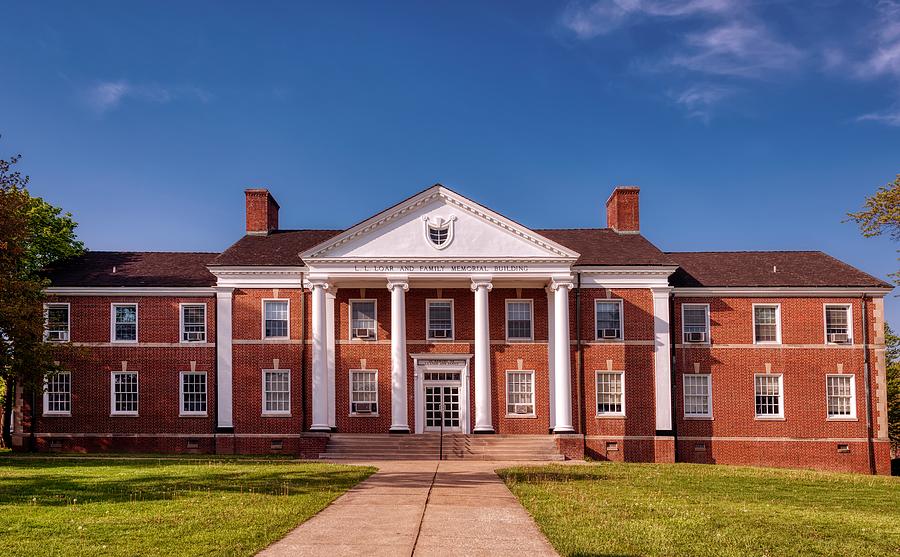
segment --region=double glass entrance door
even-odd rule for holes
[[[443,419],[443,431],[461,431],[460,414],[460,385],[456,384],[425,384],[425,431],[439,431],[441,427],[441,419]],[[440,414],[443,409],[443,416]]]

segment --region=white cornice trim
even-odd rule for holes
[[[215,287],[50,287],[45,290],[46,294],[65,296],[183,296],[188,297],[215,296]]]
[[[220,267],[209,267],[209,271],[217,278],[217,287],[246,288],[301,288],[303,275],[307,268],[299,266],[224,266]]]
[[[667,277],[677,270],[678,266],[593,266],[595,265],[585,266],[577,265],[573,267],[573,271],[581,273],[584,275],[622,275],[626,274],[641,275],[663,275]]]
[[[866,295],[876,297],[883,297],[891,292],[894,288],[882,288],[872,287],[868,288],[852,287],[677,287],[672,290],[675,297],[849,297]]]
[[[368,264],[420,264],[427,265],[444,264],[448,265],[471,264],[554,264],[570,266],[574,259],[570,258],[514,258],[492,257],[443,258],[439,257],[431,258],[401,258],[397,257],[389,258],[333,258],[311,259],[313,273],[316,267],[327,265]]]
[[[574,261],[581,255],[553,241],[501,215],[440,185],[435,185],[396,206],[381,212],[336,236],[299,254],[304,261],[317,260],[336,248],[386,225],[436,199],[440,199],[474,215],[491,224],[536,245],[560,258]]]

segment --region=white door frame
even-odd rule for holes
[[[473,356],[469,354],[441,354],[426,353],[422,354],[410,354],[414,361],[414,397],[415,433],[420,434],[425,432],[424,425],[424,372],[429,371],[447,371],[460,372],[460,388],[459,393],[460,415],[460,428],[462,433],[470,433],[469,399],[470,401],[470,361]]]

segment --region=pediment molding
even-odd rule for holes
[[[538,247],[547,253],[547,257],[534,258],[530,261],[547,261],[556,259],[573,263],[580,255],[479,204],[472,201],[440,185],[436,185],[391,208],[381,212],[338,235],[304,252],[299,256],[305,261],[314,261],[318,263],[331,262],[349,262],[347,258],[328,258],[328,254],[347,244],[372,233],[415,211],[437,200],[441,200],[451,206],[475,216],[500,230],[504,231]],[[392,258],[399,262],[402,258]]]

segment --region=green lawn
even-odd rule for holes
[[[0,538],[4,555],[167,555],[252,555],[328,505],[332,500],[375,471],[369,468],[270,460],[224,459],[184,460],[150,459],[97,460],[52,458],[43,459],[0,456]]]
[[[763,556],[794,555],[900,555],[900,482],[897,478],[767,469],[685,464],[665,465],[604,463],[595,465],[510,468],[499,472],[507,484],[535,519],[556,549],[563,555],[754,555]]]

